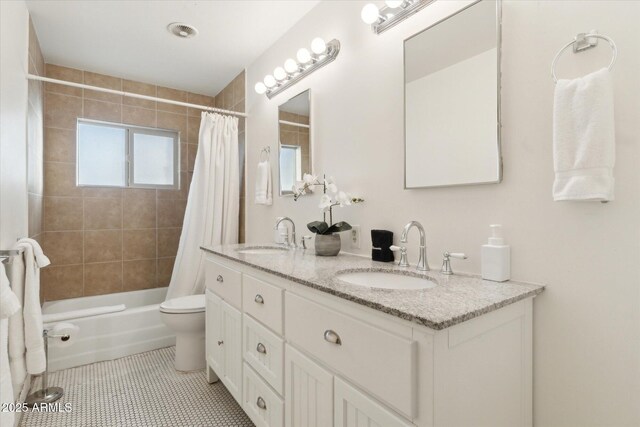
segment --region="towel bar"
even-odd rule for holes
[[[556,63],[564,51],[572,45],[574,53],[578,53],[593,47],[597,46],[597,41],[591,41],[592,38],[606,40],[612,49],[613,53],[612,59],[607,69],[611,70],[616,60],[618,51],[615,42],[607,36],[598,34],[593,31],[589,33],[578,33],[573,40],[562,47],[555,56],[552,62],[551,69],[551,76],[556,84],[558,81],[555,72]]]

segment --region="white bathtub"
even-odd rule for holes
[[[63,348],[49,344],[49,370],[53,371],[116,358],[170,346],[175,344],[175,335],[160,321],[159,305],[164,299],[168,288],[156,288],[146,290],[128,292],[47,302],[43,306],[43,314],[59,313],[96,307],[126,304],[126,310],[117,312],[69,320],[64,321],[77,325],[80,329],[73,345]]]

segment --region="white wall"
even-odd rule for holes
[[[502,184],[439,189],[403,190],[403,40],[462,6],[466,2],[438,1],[398,26],[376,37],[360,19],[361,2],[330,1],[319,4],[247,70],[247,84],[249,88],[316,36],[339,39],[343,46],[337,60],[270,101],[250,90],[247,99],[248,122],[248,195],[254,194],[255,168],[261,147],[269,144],[275,153],[277,138],[277,106],[305,89],[311,88],[316,172],[334,175],[339,185],[366,198],[366,203],[337,211],[336,217],[362,226],[364,244],[359,252],[365,254],[370,250],[368,234],[371,228],[386,228],[398,233],[408,220],[420,220],[426,227],[431,267],[438,267],[443,250],[465,251],[471,259],[456,262],[455,270],[479,273],[480,245],[486,241],[489,223],[502,222],[512,249],[512,278],[549,284],[547,290],[535,300],[534,359],[534,414],[536,426],[640,425],[640,182],[640,39],[636,25],[640,20],[640,2],[616,1],[506,1],[503,6],[503,70],[502,91],[504,180]],[[551,194],[553,175],[551,144],[553,83],[550,77],[550,63],[557,50],[579,32],[595,29],[614,38],[620,51],[614,72],[617,134],[616,199],[613,203],[552,203]],[[272,207],[247,205],[248,242],[271,241],[274,218],[289,214],[303,231],[307,222],[320,218],[317,196],[298,201],[276,196]],[[559,76],[576,76],[608,63],[610,53],[606,43],[596,49],[576,56],[570,53],[560,61]],[[416,235],[408,248],[414,263],[417,253]]]
[[[7,248],[14,244],[17,238],[27,236],[27,158],[26,117],[28,97],[26,76],[28,60],[28,14],[25,1],[1,2],[0,53],[0,247]]]

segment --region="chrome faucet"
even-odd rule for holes
[[[418,230],[420,235],[419,258],[417,266],[417,270],[422,271],[429,271],[426,252],[426,244],[425,231],[423,227],[419,222],[415,221],[411,221],[405,226],[401,235],[401,242],[406,244],[407,240],[407,235],[410,229],[415,226]]]
[[[286,246],[293,248],[296,248],[297,244],[296,241],[296,237],[295,224],[291,218],[287,217],[283,217],[278,219],[274,227],[275,230],[277,230],[280,223],[284,221],[288,221],[290,222],[292,227],[291,230],[291,236],[290,238],[288,232],[287,234],[287,239]]]

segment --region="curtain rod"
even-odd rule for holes
[[[293,126],[306,128],[310,128],[310,125],[306,124],[298,123],[290,121],[283,120],[279,120],[279,123],[282,124],[289,125]]]
[[[130,97],[170,104],[188,107],[206,111],[211,111],[234,116],[244,117],[244,118],[248,117],[246,113],[237,112],[218,108],[183,102],[144,95],[123,91],[104,88],[49,78],[31,74],[27,74],[27,79],[34,80],[80,88]]]

